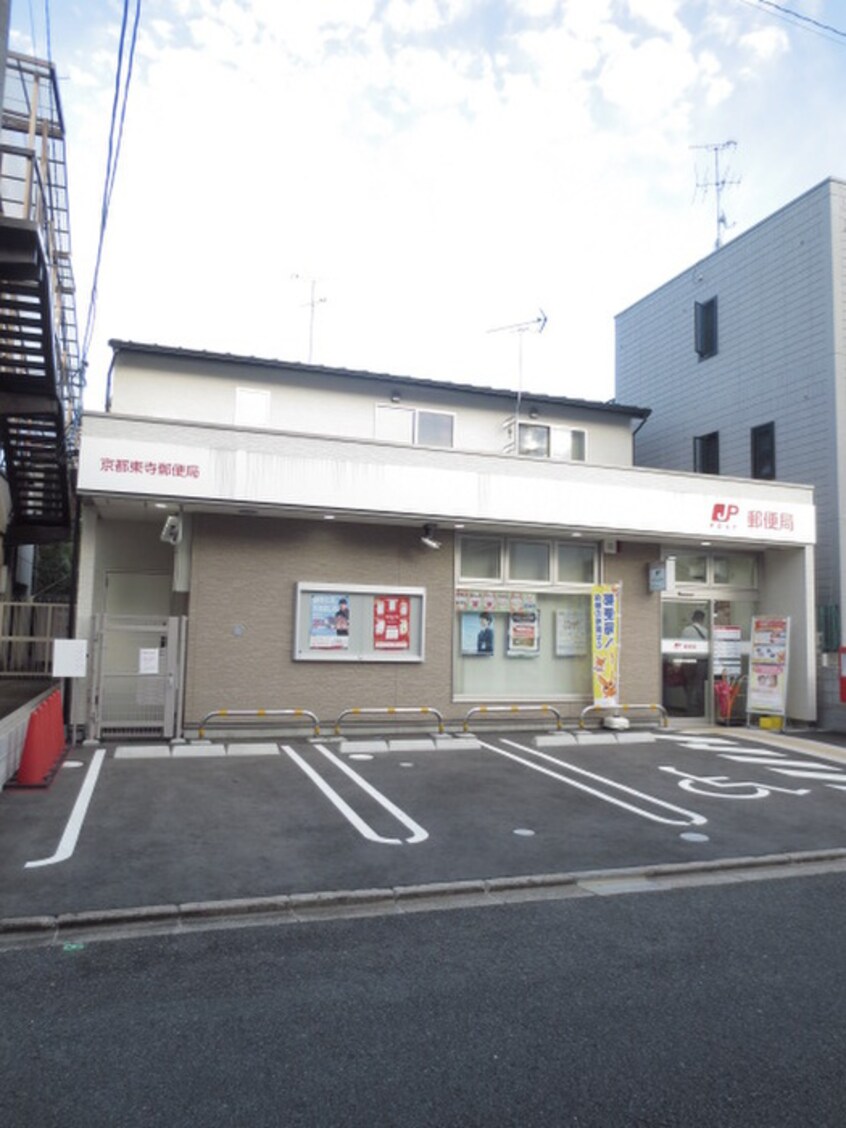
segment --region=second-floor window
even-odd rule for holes
[[[381,404],[376,406],[375,423],[375,437],[382,440],[437,447],[452,448],[454,444],[454,416],[450,413],[410,407]]]
[[[584,461],[586,457],[586,431],[542,424],[519,422],[519,432],[518,453],[526,456],[558,459],[572,461]]]
[[[717,298],[714,297],[704,302],[696,302],[694,310],[694,328],[695,350],[701,361],[717,354],[718,348],[717,317]]]
[[[753,478],[770,480],[776,478],[775,453],[775,428],[772,422],[751,428],[751,474]]]
[[[694,438],[694,471],[698,473],[719,475],[719,432],[712,432]]]

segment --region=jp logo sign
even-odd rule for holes
[[[712,524],[729,524],[736,518],[739,512],[739,506],[735,504],[725,503],[716,503],[713,507],[711,519]]]

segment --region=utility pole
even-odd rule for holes
[[[10,0],[0,0],[0,112],[2,112],[4,97],[6,58],[8,49],[8,39],[10,19]]]
[[[706,195],[709,188],[713,187],[715,191],[716,215],[716,232],[715,249],[719,249],[722,244],[722,230],[731,226],[728,222],[722,207],[722,194],[727,187],[736,185],[740,183],[740,179],[729,179],[726,171],[721,172],[720,161],[721,154],[736,148],[737,144],[733,139],[721,143],[691,146],[691,148],[704,151],[713,155],[714,169],[714,177],[713,181],[697,179],[696,188]]]

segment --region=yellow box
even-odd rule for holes
[[[759,718],[759,727],[763,729],[774,730],[781,730],[783,727],[783,718],[779,716],[763,716]]]

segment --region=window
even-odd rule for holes
[[[751,474],[753,478],[771,480],[776,478],[775,455],[775,432],[774,423],[771,422],[751,429]]]
[[[550,449],[550,430],[548,426],[542,425],[519,423],[519,446],[518,451],[520,455],[539,457],[549,457]]]
[[[501,543],[498,539],[480,538],[462,538],[460,542],[460,552],[459,573],[462,579],[483,579],[493,581],[500,581],[502,572],[501,561]]]
[[[451,448],[453,444],[453,415],[448,413],[424,410],[416,410],[416,444],[421,445]]]
[[[453,442],[454,416],[450,413],[383,404],[378,404],[376,408],[375,423],[375,437],[384,441],[452,448]]]
[[[701,360],[714,356],[718,350],[717,317],[717,300],[715,296],[708,301],[695,303],[694,331],[695,335],[695,350]]]
[[[712,433],[694,437],[694,471],[703,474],[719,474],[719,432]]]
[[[557,547],[557,580],[558,584],[569,583],[594,583],[596,576],[596,553],[593,545],[575,545],[559,543]]]
[[[519,427],[519,455],[549,458],[571,461],[584,461],[586,456],[586,431],[538,424],[520,422]]]
[[[515,541],[509,543],[509,578],[514,581],[541,582],[548,583],[550,579],[550,547],[548,543],[540,541]]]
[[[757,584],[757,561],[755,556],[743,554],[713,555],[713,584],[718,585],[727,585],[737,587],[754,588]]]
[[[676,555],[675,576],[677,583],[705,583],[707,579],[707,556],[698,554],[697,555],[680,554]]]

